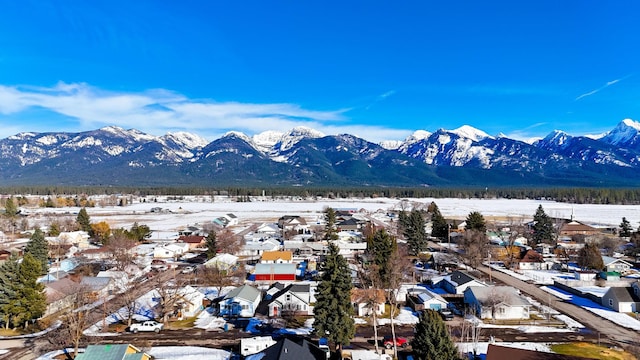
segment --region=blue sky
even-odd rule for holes
[[[635,1],[320,1],[169,1],[153,0],[68,1],[26,0],[3,3],[0,15],[0,138],[24,131],[85,131],[109,125],[134,128],[156,135],[185,130],[213,140],[231,129],[251,134],[267,130],[285,131],[297,126],[309,126],[327,134],[351,133],[372,141],[402,139],[416,130],[454,129],[467,124],[493,135],[501,133],[520,139],[541,137],[558,128],[574,135],[594,134],[608,131],[625,118],[640,119],[639,2]]]

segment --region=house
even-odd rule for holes
[[[203,309],[203,305],[205,298],[205,294],[188,285],[178,289],[170,296],[172,296],[170,303],[174,304],[179,318],[181,319],[185,317],[194,317]]]
[[[540,360],[592,360],[592,358],[586,358],[577,356],[557,354],[558,353],[545,352],[518,348],[505,346],[501,346],[493,344],[489,344],[486,356],[486,360],[502,360],[506,359],[513,360],[533,360],[531,359]]]
[[[112,278],[108,277],[93,277],[85,276],[81,278],[80,285],[90,290],[93,298],[98,299],[105,298],[115,292],[115,282]]]
[[[344,220],[337,223],[336,226],[339,231],[358,231],[360,228],[360,224],[357,220],[352,217],[348,217],[350,218]]]
[[[74,245],[81,250],[90,248],[89,238],[89,234],[85,231],[74,231],[72,232],[62,232],[57,236],[58,244],[70,244]]]
[[[546,269],[546,264],[542,255],[533,249],[529,249],[522,257],[518,262],[518,266],[520,270],[541,270]]]
[[[275,344],[264,350],[256,354],[250,356],[245,359],[250,360],[255,359],[268,360],[325,360],[329,358],[327,351],[322,349],[305,339],[295,340],[287,338],[283,338]]]
[[[307,231],[309,227],[305,219],[300,216],[294,215],[285,215],[278,219],[278,227],[285,232],[292,231],[299,233]]]
[[[610,287],[602,297],[602,305],[610,308],[618,312],[625,313],[640,312],[640,291],[637,286],[633,286],[629,287]]]
[[[190,250],[201,248],[205,247],[206,243],[206,238],[205,236],[197,235],[180,235],[177,240],[177,242],[182,243],[188,244]]]
[[[317,256],[324,255],[328,253],[328,246],[325,244],[317,242],[288,241],[285,241],[283,246],[285,250],[291,251],[297,256]]]
[[[631,269],[633,267],[632,264],[622,259],[607,256],[603,256],[602,258],[606,273],[607,272],[616,272],[622,274],[627,274]]]
[[[454,271],[449,275],[439,280],[434,280],[434,285],[443,289],[451,294],[463,294],[466,289],[471,286],[476,287],[480,287],[487,286],[486,284],[472,276],[464,272],[460,271]]]
[[[151,360],[152,357],[136,347],[130,344],[102,344],[100,345],[88,345],[84,353],[79,354],[74,358],[77,360],[93,360],[97,359],[120,360]]]
[[[281,245],[279,241],[275,239],[266,239],[268,240],[260,241],[248,242],[242,246],[241,250],[236,254],[243,258],[253,259],[258,260],[264,251],[276,251],[280,249]]]
[[[291,251],[264,251],[261,256],[261,263],[267,264],[276,263],[291,263],[292,261],[293,255]]]
[[[249,285],[245,285],[238,287],[226,294],[220,303],[220,315],[224,317],[252,317],[254,314],[262,298],[261,292],[257,289]]]
[[[482,319],[507,320],[524,320],[530,318],[530,310],[531,304],[519,294],[518,290],[509,286],[480,286],[482,287],[470,286],[464,292],[464,303],[470,308],[475,311],[476,316]]]
[[[50,315],[60,311],[62,311],[72,307],[75,301],[77,293],[82,289],[81,285],[67,278],[63,278],[63,279],[46,283],[45,288],[47,307],[45,315]]]
[[[80,256],[90,260],[103,260],[110,259],[112,256],[112,252],[108,249],[105,247],[99,247],[97,248],[92,248],[84,250],[78,253],[77,256]]]
[[[259,306],[258,313],[272,317],[287,315],[305,315],[303,316],[313,315],[313,309],[310,305],[311,301],[310,284],[297,284],[293,283],[286,286],[279,282],[274,284],[268,289],[264,299]]]
[[[220,270],[227,271],[234,268],[238,265],[238,261],[239,257],[235,256],[235,255],[223,253],[224,254],[219,254],[204,263],[203,265],[208,268],[216,268]]]
[[[227,226],[233,226],[238,225],[239,221],[236,215],[232,213],[228,213],[223,216],[223,217],[227,219]]]
[[[355,311],[355,315],[360,317],[369,316],[375,311],[377,315],[381,315],[384,313],[386,300],[384,290],[378,289],[365,289],[353,288],[351,291],[351,302]]]
[[[295,281],[296,277],[297,269],[297,265],[292,263],[271,263],[269,264],[259,263],[255,265],[253,276],[253,280],[258,281]]]
[[[170,244],[165,244],[154,248],[153,255],[154,259],[176,259],[178,258],[189,250],[189,245],[182,243],[168,243]]]
[[[275,235],[280,233],[280,229],[279,229],[277,224],[273,223],[262,223],[255,231],[256,234],[275,236]]]
[[[409,293],[407,296],[407,305],[411,307],[415,311],[419,311],[429,309],[435,310],[439,310],[447,307],[448,301],[438,294],[430,291],[427,289],[423,289],[427,291],[416,293]]]
[[[567,222],[562,225],[559,230],[559,236],[566,236],[570,237],[574,235],[593,235],[602,232],[598,229],[574,220],[574,221]]]

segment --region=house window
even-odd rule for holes
[[[505,314],[505,308],[502,308],[502,307],[498,309],[499,314]]]
[[[249,309],[248,308],[248,305],[242,305],[242,309],[245,310]]]
[[[290,302],[291,300],[291,295],[289,294],[288,293],[285,297],[286,300],[284,301]]]
[[[609,299],[609,306],[613,306],[613,299]]]

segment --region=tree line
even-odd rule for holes
[[[247,200],[252,196],[282,197],[298,196],[303,197],[348,198],[373,198],[377,197],[396,198],[478,198],[531,199],[548,200],[581,204],[640,204],[640,188],[617,188],[527,187],[520,188],[510,187],[483,188],[473,187],[424,187],[420,188],[388,187],[284,187],[277,186],[253,187],[205,187],[201,186],[147,187],[116,187],[108,186],[104,187],[64,186],[13,186],[15,187],[0,187],[0,194],[14,195],[59,196],[82,194],[87,196],[102,195],[132,194],[138,196],[157,196],[161,195],[192,196],[200,195],[207,196],[226,196],[240,198]]]

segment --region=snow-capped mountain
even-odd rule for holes
[[[252,136],[232,131],[209,143],[197,135],[184,132],[171,133],[158,137],[132,129],[127,130],[113,126],[91,131],[72,133],[43,133],[25,132],[0,140],[0,180],[5,184],[63,184],[86,185],[104,184],[135,185],[208,185],[263,186],[292,185],[315,186],[338,185],[360,186],[507,185],[523,185],[640,186],[640,123],[626,119],[601,137],[574,136],[558,130],[532,143],[511,139],[501,134],[495,137],[467,125],[453,130],[439,129],[433,132],[419,129],[402,141],[374,143],[348,134],[327,136],[313,129],[298,127],[287,132],[267,131]]]

